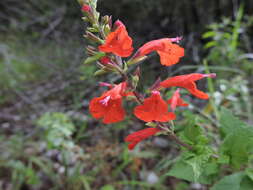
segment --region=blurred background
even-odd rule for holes
[[[91,118],[88,112],[88,103],[91,98],[97,96],[104,90],[95,83],[101,81],[114,82],[118,79],[113,75],[94,77],[95,65],[84,66],[86,42],[83,37],[86,25],[81,19],[82,15],[79,4],[74,0],[41,0],[1,0],[0,5],[0,148],[0,189],[7,190],[35,190],[58,189],[76,190],[83,189],[87,190],[100,189],[105,190],[124,189],[160,189],[184,190],[189,189],[208,189],[208,186],[186,182],[165,175],[170,167],[171,161],[177,154],[178,146],[162,137],[156,137],[143,143],[131,154],[123,141],[125,136],[131,132],[143,128],[143,123],[132,117],[127,118],[124,122],[106,126]],[[200,88],[211,94],[211,102],[201,101],[188,95],[185,99],[192,104],[190,108],[178,123],[183,124],[186,119],[197,113],[212,121],[220,106],[224,106],[232,111],[236,115],[249,124],[253,123],[252,97],[253,89],[253,0],[217,0],[209,1],[197,0],[193,1],[185,0],[176,1],[172,0],[123,0],[119,1],[109,0],[98,0],[98,10],[103,14],[113,15],[113,21],[120,19],[126,25],[130,35],[133,39],[135,48],[150,40],[166,37],[184,36],[181,44],[185,49],[185,56],[180,63],[174,66],[167,68],[160,66],[158,57],[153,57],[143,64],[142,71],[142,88],[149,87],[158,76],[164,78],[174,75],[195,72],[216,72],[218,77],[207,85],[205,80],[199,83]]]

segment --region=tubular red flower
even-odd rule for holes
[[[160,83],[160,86],[165,88],[174,87],[181,87],[186,89],[193,95],[201,99],[207,99],[209,98],[208,94],[205,93],[197,89],[195,82],[196,81],[206,77],[210,77],[212,78],[216,77],[216,75],[215,73],[207,74],[193,73],[191,74],[181,75],[173,77],[170,78],[165,80]]]
[[[102,118],[103,119],[103,123],[108,124],[118,122],[123,120],[125,115],[125,111],[122,106],[122,98],[124,95],[126,87],[126,83],[124,82],[117,85],[111,89],[102,94],[102,96],[98,97],[92,99],[89,105],[89,110],[91,114],[94,118],[98,119]]]
[[[184,101],[184,100],[180,98],[180,89],[177,89],[173,94],[172,99],[171,97],[168,101],[167,99],[168,104],[170,104],[171,111],[172,111],[174,112],[177,106],[182,106],[184,107],[189,105],[185,102]]]
[[[123,23],[119,21],[117,22],[121,24],[117,24],[117,27],[115,31],[108,34],[108,36],[107,36],[104,44],[99,46],[99,50],[103,52],[116,54],[117,55],[121,57],[127,57],[131,55],[133,50],[132,44],[132,40],[129,36],[127,31],[126,28]]]
[[[130,150],[134,149],[134,148],[137,144],[143,140],[147,139],[149,137],[154,135],[160,131],[162,130],[155,128],[147,128],[142,130],[141,130],[133,133],[129,135],[125,138],[125,142],[129,142],[130,144],[128,145],[128,149]]]
[[[135,107],[134,112],[135,116],[141,120],[145,121],[146,122],[157,121],[162,122],[166,122],[170,120],[174,120],[176,117],[174,113],[172,112],[168,112],[168,104],[163,100],[158,91],[153,91],[150,97],[145,99],[143,104]]]
[[[152,52],[152,51],[156,51],[159,55],[161,64],[166,66],[170,66],[179,62],[180,57],[184,56],[184,49],[181,47],[177,45],[172,43],[172,41],[178,41],[179,39],[179,38],[171,40],[170,38],[162,38],[164,39],[155,40],[148,42],[138,49],[138,50],[134,57],[141,57],[146,55]]]

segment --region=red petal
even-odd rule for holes
[[[175,44],[173,44],[168,41],[168,42],[165,43],[165,48],[163,50],[159,51],[159,50],[157,51],[160,56],[160,60],[162,65],[169,66],[173,65],[179,62],[179,59],[184,56],[184,49],[179,46]]]
[[[122,22],[122,24],[120,24],[114,32],[112,32],[107,36],[104,44],[99,46],[99,50],[103,52],[109,53],[113,53],[121,57],[127,57],[131,55],[133,50],[131,37],[128,36],[128,33],[125,27]]]
[[[141,130],[133,133],[129,135],[125,138],[125,142],[129,142],[128,148],[131,150],[141,141],[151,136],[156,134],[156,133],[160,131],[160,129],[154,128],[148,128]]]
[[[186,89],[192,94],[201,99],[208,99],[208,95],[205,93],[197,89],[197,87],[195,83],[193,83],[197,80],[199,80],[206,77],[210,77],[212,78],[216,76],[217,75],[213,73],[209,74],[205,74],[193,73],[192,74],[182,75],[177,76],[169,78],[170,79],[165,80],[160,83],[160,86],[165,88],[172,87],[181,87]]]
[[[169,113],[168,110],[168,106],[166,102],[161,98],[160,94],[157,93],[157,91],[153,91],[152,95],[150,97],[145,99],[143,104],[135,107],[134,112],[135,116],[140,119],[147,122],[156,121],[165,122],[175,119],[175,117],[174,113]]]
[[[113,100],[109,102],[108,108],[107,108],[105,113],[104,116],[103,123],[107,124],[119,122],[123,120],[125,115],[125,111],[122,106],[122,100],[120,99],[116,99],[118,100]]]
[[[179,61],[180,57],[184,56],[184,49],[179,46],[170,42],[172,41],[168,38],[162,38],[164,39],[154,40],[149,42],[145,44],[140,48],[139,49],[134,57],[140,57],[148,54],[152,52],[153,51],[157,51],[157,52],[160,56],[160,60],[162,65],[169,66],[175,64]]]
[[[102,95],[101,97],[93,98],[90,102],[89,106],[89,110],[91,114],[94,118],[99,119],[103,117],[103,116],[106,112],[106,108],[103,104],[102,105],[100,101],[104,98]]]

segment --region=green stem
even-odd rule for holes
[[[208,86],[209,93],[211,94],[210,101],[213,107],[214,111],[214,113],[217,121],[218,119],[218,122],[220,117],[219,112],[214,100],[214,95],[215,89],[214,91],[214,86],[212,78],[207,78]],[[205,67],[205,72],[208,74],[210,74],[209,67],[208,69],[208,64],[206,60],[204,60],[203,63]]]

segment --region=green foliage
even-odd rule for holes
[[[204,134],[204,130],[196,124],[197,118],[193,115],[188,114],[187,122],[183,130],[180,134],[181,139],[188,144],[192,145],[193,149],[192,151],[187,151],[183,152],[179,158],[166,175],[172,176],[194,182],[199,182],[203,184],[211,184],[213,180],[213,175],[217,174],[218,170],[218,166],[211,158],[214,151],[208,145],[209,140]]]
[[[227,189],[232,190],[251,190],[253,186],[253,181],[248,178],[245,174],[244,172],[239,172],[231,175],[226,176],[216,183],[210,190],[223,190]]]
[[[223,108],[221,113],[221,129],[225,136],[224,140],[220,148],[221,153],[229,157],[230,159],[230,164],[234,167],[238,169],[242,167],[247,165],[251,154],[253,153],[253,127],[246,124],[241,121],[233,116],[231,112],[230,112],[224,108]]]
[[[73,133],[75,128],[71,120],[66,114],[55,112],[51,113],[46,113],[37,121],[38,125],[42,127],[45,131],[45,137],[49,148],[62,147],[68,147],[70,148],[74,146],[73,142],[71,140],[71,136]]]
[[[235,20],[231,20],[230,18],[223,18],[222,21],[223,22],[210,24],[208,27],[208,31],[201,36],[205,39],[209,39],[204,46],[206,49],[210,49],[207,58],[207,60],[216,65],[223,66],[233,65],[233,67],[242,69],[246,72],[250,72],[250,68],[252,71],[252,60],[247,58],[250,58],[249,49],[246,45],[248,42],[242,40],[248,40],[248,32],[252,26],[252,22],[251,18],[244,15],[244,8],[242,4],[241,5],[236,16]]]

